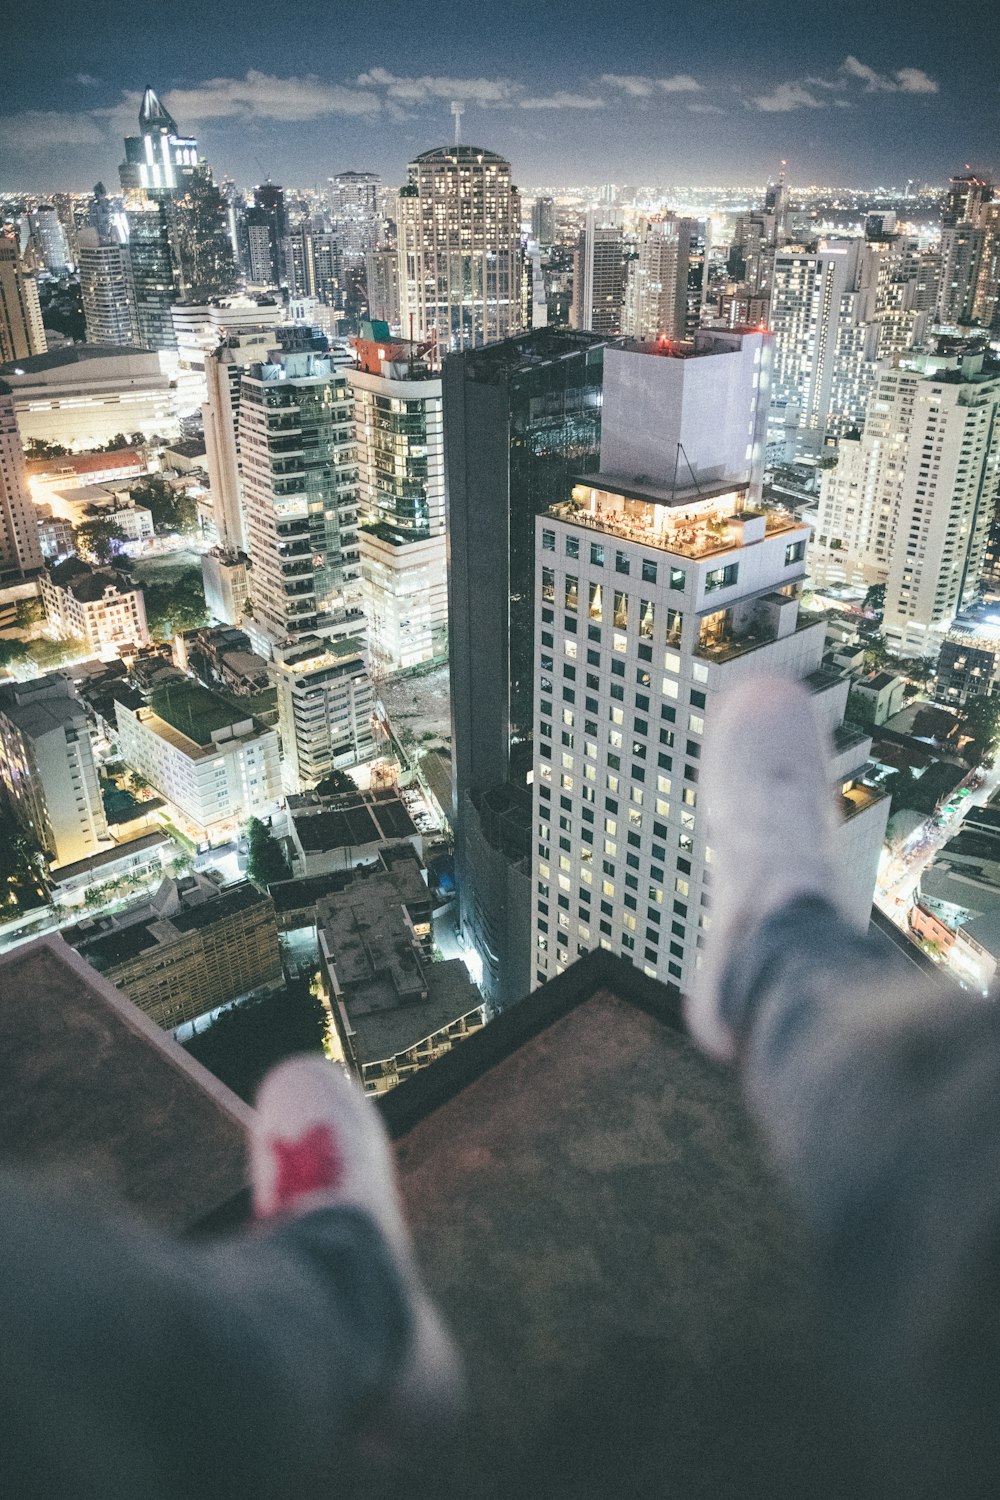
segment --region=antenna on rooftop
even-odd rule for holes
[[[455,145],[457,148],[460,144],[461,119],[464,109],[462,101],[452,101],[450,107],[450,111],[455,117]]]

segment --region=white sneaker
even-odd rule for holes
[[[689,1030],[704,1051],[721,1062],[735,1059],[739,1042],[720,1010],[720,987],[732,954],[761,921],[802,896],[819,896],[837,904],[838,879],[833,843],[835,801],[828,768],[828,759],[808,692],[795,681],[761,676],[737,686],[725,695],[708,733],[701,785],[709,820],[709,844],[713,851],[710,926],[702,965],[684,1009]]]
[[[355,1207],[371,1217],[381,1232],[409,1293],[412,1324],[411,1346],[394,1394],[395,1413],[407,1424],[427,1420],[455,1420],[464,1404],[460,1359],[437,1313],[419,1282],[411,1240],[397,1194],[395,1167],[389,1140],[376,1107],[337,1065],[312,1055],[288,1058],[267,1074],[255,1099],[257,1116],[250,1149],[254,1210],[256,1221],[306,1213],[328,1205]]]

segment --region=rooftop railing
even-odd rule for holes
[[[690,559],[704,559],[729,552],[744,545],[741,524],[764,515],[766,536],[802,527],[790,513],[778,509],[744,510],[735,516],[722,510],[706,515],[686,515],[650,501],[646,508],[650,513],[649,519],[641,519],[600,503],[591,509],[571,500],[553,505],[548,513],[554,518]],[[664,521],[664,513],[672,517]]]

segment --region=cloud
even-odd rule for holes
[[[561,91],[549,96],[520,98],[516,101],[519,108],[529,110],[562,109],[598,109],[604,107],[604,100],[598,97]]]
[[[705,115],[722,115],[726,113],[724,109],[716,105],[707,103],[698,102],[687,105],[688,112]]]
[[[384,68],[376,67],[356,78],[356,86],[361,89],[383,88],[390,98],[403,102],[416,103],[439,99],[455,100],[485,105],[509,103],[521,87],[510,79],[464,78],[431,75],[409,76],[394,75]]]
[[[841,108],[853,107],[846,98],[832,96],[850,89],[852,85],[862,84],[864,93],[880,93],[922,95],[938,94],[940,85],[923,70],[912,66],[894,69],[890,74],[883,74],[849,54],[832,77],[807,76],[800,81],[791,81],[779,84],[766,93],[750,98],[749,107],[768,113],[784,113],[800,108],[824,108],[829,101]],[[817,90],[822,91],[827,97],[817,97]]]
[[[656,78],[643,75],[628,75],[606,74],[600,79],[606,86],[620,90],[628,97],[637,98],[649,98],[658,93],[668,93],[701,92],[702,86],[693,76],[686,74],[677,74],[667,78]]]
[[[374,93],[343,85],[325,83],[313,75],[283,78],[251,69],[243,79],[213,78],[193,87],[169,90],[164,97],[164,104],[177,120],[182,130],[192,123],[209,119],[235,118],[276,120],[294,122],[334,115],[360,116],[377,113],[382,105]]]
[[[678,74],[669,78],[656,80],[658,88],[665,93],[694,92],[701,91],[702,87],[692,76],[684,74]]]
[[[800,108],[823,108],[823,103],[801,84],[789,82],[777,85],[768,93],[756,96],[750,100],[752,106],[761,112],[770,113],[781,113],[790,112]]]
[[[27,111],[20,114],[0,118],[0,147],[21,153],[44,152],[56,147],[80,147],[106,144],[106,137],[91,114]]]
[[[100,79],[90,74],[84,72],[80,72],[73,75],[73,81],[82,86],[87,87],[99,87],[101,83]]]

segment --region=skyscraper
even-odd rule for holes
[[[377,248],[381,238],[381,177],[371,172],[347,171],[330,178],[329,185],[331,226],[338,242],[341,256],[349,263],[362,265],[366,255]]]
[[[262,214],[266,217],[258,222],[266,224],[268,235],[268,244],[270,260],[270,271],[269,284],[276,286],[281,284],[284,272],[282,248],[287,232],[287,221],[283,188],[269,181],[253,189],[254,202],[258,215]]]
[[[599,215],[590,209],[584,228],[580,234],[574,259],[572,322],[575,328],[605,337],[612,337],[621,333],[625,291],[625,270],[623,233],[620,227],[599,222]]]
[[[71,257],[66,232],[55,207],[51,204],[43,204],[33,210],[30,216],[32,234],[47,271],[56,278],[67,275],[71,268]]]
[[[427,365],[431,348],[389,338],[387,327],[368,324],[355,344],[360,368],[347,371],[353,395],[360,479],[360,514],[359,545],[363,608],[369,625],[369,645],[373,666],[395,672],[445,655],[447,648],[447,602],[444,473],[441,380]]]
[[[102,243],[96,229],[84,228],[79,231],[77,237],[80,286],[88,343],[105,345],[141,347],[131,262],[127,247],[120,242]]]
[[[43,566],[36,513],[28,488],[25,472],[24,456],[10,386],[0,379],[0,584],[8,584],[40,573]]]
[[[692,233],[696,227],[694,221],[668,216],[654,219],[642,219],[639,230],[638,258],[632,265],[626,292],[622,332],[637,339],[648,340],[664,337],[671,339],[683,338],[686,326],[688,282]]]
[[[16,240],[11,236],[0,234],[0,364],[47,352],[47,347],[35,276],[24,268]]]
[[[242,376],[239,410],[239,447],[243,516],[249,557],[251,619],[246,623],[258,650],[268,656],[274,642],[314,635],[337,635],[361,625],[357,531],[358,475],[351,395],[346,376],[327,356],[310,352],[289,352],[266,363],[252,363]]]
[[[512,185],[510,164],[501,156],[477,147],[455,146],[426,151],[409,164],[409,181],[399,192],[398,225],[400,318],[403,337],[420,341],[435,338],[440,355],[505,339],[520,328],[520,208],[518,190]]]
[[[227,336],[205,360],[206,399],[202,414],[213,517],[219,544],[224,552],[245,552],[247,544],[239,472],[239,419],[242,374],[250,364],[265,361],[279,343],[273,333],[263,327]]]
[[[532,209],[532,238],[542,247],[552,246],[556,237],[556,220],[554,199],[550,196],[540,196],[535,199]]]
[[[534,623],[532,568],[534,517],[565,493],[573,475],[598,466],[604,343],[590,334],[543,329],[484,350],[455,355],[445,363],[443,381],[449,560],[449,651],[453,726],[456,848],[463,939],[486,996],[497,1004],[511,1003],[525,993],[531,979],[527,935],[531,892],[528,877]]]
[[[818,453],[828,435],[837,436],[862,423],[878,353],[878,325],[876,318],[879,261],[876,251],[862,240],[823,240],[816,251],[783,250],[776,253],[770,316],[775,345],[768,441],[776,458]]]
[[[839,793],[850,876],[839,894],[858,919],[868,916],[887,811],[885,802],[855,783],[871,741],[841,724],[850,683],[819,668],[826,643],[824,620],[799,614],[808,527],[788,514],[764,511],[760,501],[771,336],[766,333],[702,331],[685,347],[631,344],[606,350],[601,472],[581,477],[537,522],[532,898],[533,987],[558,974],[578,956],[603,945],[678,990],[691,990],[710,915],[711,848],[699,794],[700,759],[718,701],[728,685],[760,671],[804,678],[834,739],[831,799]]]
[[[986,544],[1000,494],[1000,366],[979,350],[956,355],[914,352],[880,363],[863,431],[858,439],[841,442],[837,468],[824,476],[810,561],[812,574],[822,583],[885,583],[884,631],[890,644],[900,652],[933,655],[957,613],[974,600],[983,569]]]
[[[370,318],[374,321],[384,321],[395,334],[400,330],[399,260],[396,250],[374,250],[366,256],[366,278]]]

